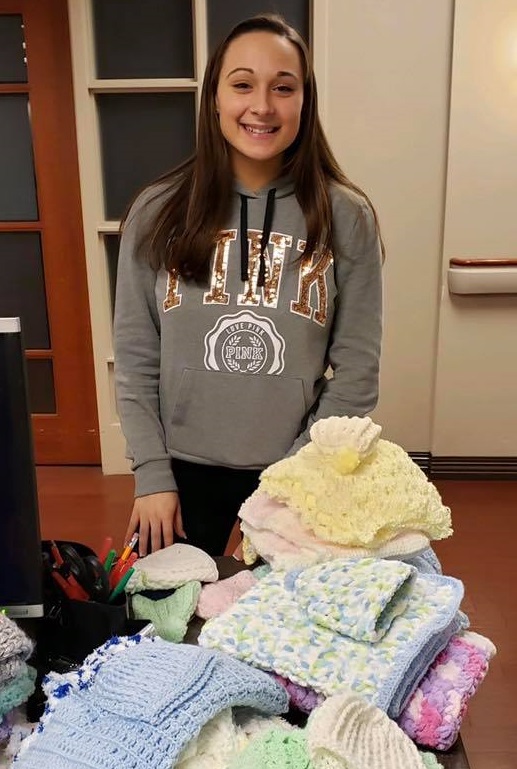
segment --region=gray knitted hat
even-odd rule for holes
[[[4,614],[0,613],[0,685],[12,680],[21,673],[24,661],[28,659],[32,653],[33,649],[33,643],[21,628],[12,620]]]

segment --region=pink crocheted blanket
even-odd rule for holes
[[[490,659],[495,655],[496,650],[492,642],[477,633],[467,631],[452,639],[430,667],[398,719],[399,726],[418,744],[440,750],[447,750],[453,745],[458,736],[468,703],[487,673]]]

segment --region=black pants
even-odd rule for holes
[[[172,466],[178,487],[178,492],[181,505],[183,524],[187,539],[179,540],[200,548],[211,555],[223,555],[241,505],[258,486],[259,470],[244,470],[197,464],[173,458]]]

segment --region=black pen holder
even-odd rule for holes
[[[92,600],[86,601],[78,600],[67,597],[51,577],[48,569],[44,569],[44,583],[45,613],[37,641],[37,653],[41,661],[48,661],[51,667],[53,660],[68,660],[73,663],[81,663],[88,654],[114,636],[134,634],[144,627],[147,622],[134,620],[128,617],[126,596],[124,592],[117,596],[111,603]],[[86,546],[75,542],[66,543],[57,541],[58,548],[65,544],[71,545],[81,557],[94,554],[92,550]],[[50,543],[43,541],[43,553],[50,553]]]

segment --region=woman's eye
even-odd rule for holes
[[[278,92],[285,93],[292,93],[294,89],[290,86],[283,84],[281,84],[275,87],[275,88]]]
[[[240,83],[235,83],[234,82],[233,87],[239,90],[244,90],[250,88],[250,86],[248,83],[242,82],[238,82]]]

